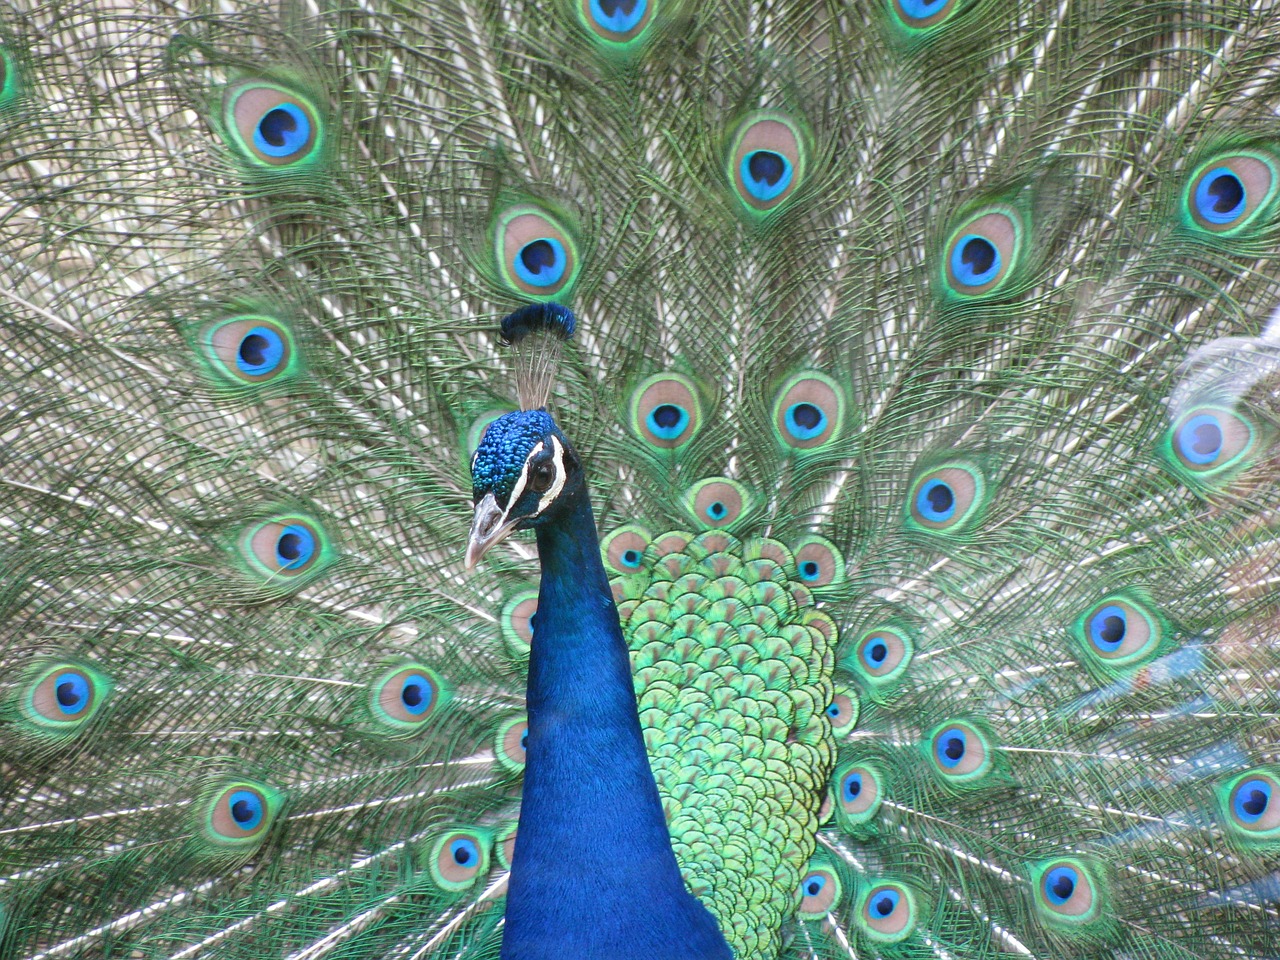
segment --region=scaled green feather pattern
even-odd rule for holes
[[[774,957],[783,921],[794,911],[801,868],[811,854],[834,752],[834,738],[825,711],[834,696],[831,680],[837,636],[834,622],[814,607],[812,592],[801,582],[792,553],[776,540],[741,541],[716,531],[695,536],[672,531],[655,539],[639,572],[613,580],[624,631],[630,646],[642,727],[676,851],[688,884],[716,915],[736,957]]]

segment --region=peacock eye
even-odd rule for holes
[[[529,205],[519,205],[505,211],[499,216],[494,235],[495,255],[506,283],[513,289],[526,296],[544,301],[565,295],[575,280],[579,267],[577,247],[570,233],[557,222],[537,208]]]
[[[1276,193],[1277,173],[1274,159],[1265,152],[1229,154],[1216,158],[1201,166],[1189,181],[1184,199],[1184,209],[1194,224],[1206,231],[1219,234],[1235,232],[1250,222],[1273,201]]]
[[[544,493],[550,489],[555,479],[555,467],[551,461],[545,461],[534,467],[529,483],[530,488],[537,493]]]
[[[245,159],[260,167],[281,169],[313,163],[323,152],[324,128],[317,110],[306,98],[285,86],[255,79],[228,88],[224,101],[224,121],[232,143],[243,155]]]
[[[806,157],[805,137],[800,126],[783,114],[756,114],[742,123],[734,136],[728,167],[728,178],[739,201],[748,212],[762,215],[782,205],[791,195],[803,177]]]
[[[867,938],[876,943],[891,944],[898,943],[909,938],[916,928],[919,915],[916,899],[909,886],[893,881],[882,881],[867,889],[861,896],[856,918],[859,929]]]
[[[488,870],[492,835],[487,831],[477,828],[451,831],[438,839],[433,845],[428,863],[431,875],[437,886],[446,891],[457,892],[468,888]]]
[[[1106,894],[1107,890],[1105,874],[1087,860],[1069,857],[1051,860],[1031,865],[1031,876],[1034,898],[1033,902],[1038,918],[1046,925],[1064,932],[1073,929],[1079,931],[1105,923]]]
[[[1274,767],[1259,767],[1247,771],[1228,781],[1218,788],[1218,801],[1221,818],[1236,840],[1250,844],[1263,843],[1271,847],[1280,836],[1280,779]]]
[[[284,794],[263,784],[246,781],[236,781],[215,789],[207,795],[203,808],[204,826],[203,834],[205,839],[217,848],[246,850],[259,844],[265,836],[279,811]]]

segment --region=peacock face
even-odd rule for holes
[[[556,505],[567,491],[572,492],[580,483],[580,465],[569,443],[545,410],[512,412],[498,419],[488,427],[472,459],[473,500],[475,511],[466,554],[466,565],[469,569],[494,545],[516,530],[536,526],[554,514]]]

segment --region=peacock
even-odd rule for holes
[[[0,958],[386,960],[975,960],[1277,960],[1280,945],[1280,10],[1266,0],[1060,0],[699,0],[2,0],[0,31]]]

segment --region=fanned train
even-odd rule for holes
[[[864,960],[1276,960],[1280,955],[1280,112],[1280,11],[1269,0],[1019,3],[1009,0],[556,0],[297,0],[6,0],[0,27],[0,957],[34,960],[485,960]]]

